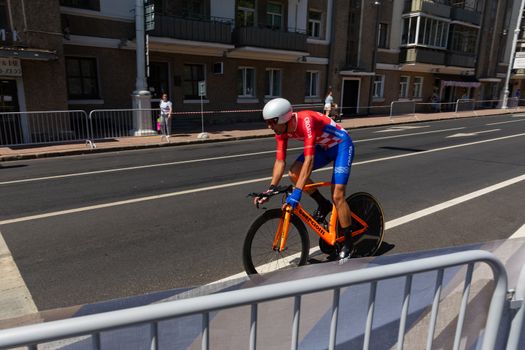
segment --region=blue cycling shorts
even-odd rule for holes
[[[347,137],[337,145],[327,149],[325,149],[318,145],[315,146],[314,163],[314,170],[321,168],[333,161],[334,162],[332,178],[332,184],[338,184],[347,185],[354,156],[354,146],[350,137]],[[304,153],[297,158],[298,162],[304,163]]]

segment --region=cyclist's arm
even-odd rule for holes
[[[276,135],[275,139],[276,139],[277,150],[276,151],[276,158],[272,174],[272,178],[271,185],[277,186],[284,175],[286,163],[286,153],[288,141],[287,137],[283,135]]]
[[[272,176],[271,185],[277,186],[282,178],[283,175],[285,171],[286,161],[277,159],[274,164],[274,166]]]
[[[300,173],[295,185],[296,188],[303,189],[307,182],[310,177],[313,170],[314,160],[314,156],[312,155],[307,155],[309,156],[305,156],[303,165],[302,165]]]

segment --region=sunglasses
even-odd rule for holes
[[[277,123],[278,119],[276,118],[268,120],[265,121],[267,126],[268,126],[273,128],[276,124],[277,126]]]

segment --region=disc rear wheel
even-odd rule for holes
[[[354,256],[359,257],[373,256],[379,248],[383,240],[384,230],[384,220],[383,211],[378,201],[370,194],[364,192],[361,192],[350,195],[347,199],[347,203],[350,205],[351,212],[367,223],[368,227],[363,233],[354,237]],[[354,218],[352,221],[352,227],[353,233],[363,228]]]

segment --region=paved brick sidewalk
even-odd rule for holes
[[[272,136],[273,132],[265,127],[264,123],[242,123],[226,125],[214,125],[204,128],[210,138],[205,140],[197,139],[199,132],[181,133],[173,133],[169,143],[157,136],[116,138],[97,142],[94,150],[84,143],[74,143],[54,145],[33,146],[0,147],[0,161],[16,160],[91,153],[146,148],[173,146],[207,142],[215,142]],[[348,129],[360,128],[372,126],[388,125],[429,121],[434,120],[450,119],[514,113],[518,111],[525,111],[525,106],[518,109],[497,109],[461,112],[435,113],[398,116],[392,117],[386,116],[366,117],[347,119],[343,120],[341,124]]]

